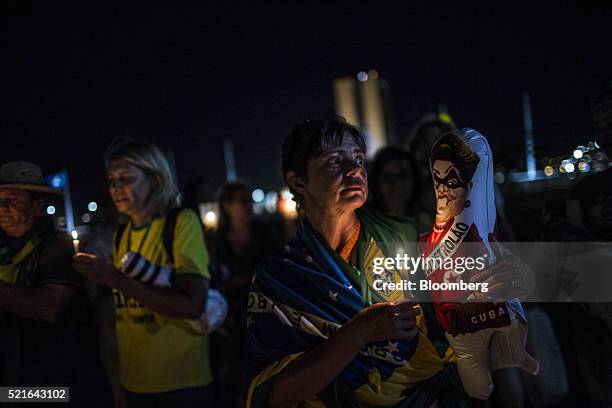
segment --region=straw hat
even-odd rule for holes
[[[54,189],[47,185],[40,167],[32,163],[23,161],[13,161],[3,164],[0,168],[0,189],[5,188],[17,189],[52,194],[62,194],[61,190]]]

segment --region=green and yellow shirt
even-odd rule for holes
[[[120,374],[122,385],[129,391],[139,393],[156,393],[207,385],[213,380],[209,364],[209,340],[207,334],[200,334],[193,331],[187,320],[166,318],[149,309],[139,302],[115,290],[116,325],[120,359]],[[173,242],[174,268],[176,275],[194,274],[209,279],[208,265],[209,261],[199,218],[193,211],[183,210],[177,216]],[[138,229],[132,227],[131,223],[127,225],[113,254],[114,265],[118,268],[125,253],[130,251],[139,253],[154,264],[163,265],[169,264],[170,260],[163,243],[162,234],[166,220],[166,217],[157,217],[147,225]]]

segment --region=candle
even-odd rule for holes
[[[75,254],[79,252],[79,243],[78,234],[76,230],[73,230],[72,232],[73,244],[74,252]]]

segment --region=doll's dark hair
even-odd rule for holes
[[[433,145],[430,156],[430,168],[436,160],[451,161],[459,170],[459,175],[464,183],[471,181],[479,163],[480,159],[458,135],[452,132],[450,132],[441,136]]]

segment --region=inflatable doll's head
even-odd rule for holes
[[[468,195],[473,185],[472,179],[480,161],[479,156],[473,152],[463,140],[456,133],[447,133],[438,139],[433,145],[430,156],[430,163],[436,196],[436,224],[443,224],[454,218],[463,212],[464,208],[469,207]]]
[[[493,167],[492,152],[484,135],[471,128],[461,128],[453,131],[442,136],[435,142],[430,155],[430,165],[436,194],[437,208],[434,230],[442,230],[451,222],[460,222],[470,226],[474,226],[479,238],[488,247],[491,263],[495,258],[489,244],[489,238],[494,233],[496,218],[496,213],[493,180]]]

